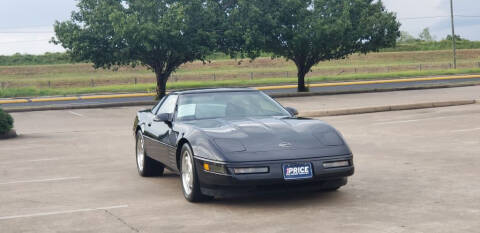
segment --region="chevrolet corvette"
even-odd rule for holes
[[[136,115],[133,128],[136,144],[136,165],[140,176],[162,176],[165,168],[179,174],[184,197],[191,202],[198,202],[209,198],[287,191],[334,191],[347,184],[347,177],[354,173],[353,156],[349,147],[339,132],[334,128],[321,120],[297,117],[298,113],[294,108],[284,107],[261,91],[247,88],[222,88],[179,91],[169,93],[152,108],[140,111]]]

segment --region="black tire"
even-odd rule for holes
[[[162,164],[148,156],[144,148],[144,139],[142,131],[138,131],[136,135],[135,160],[136,159],[137,170],[140,176],[145,177],[159,176],[163,176],[164,172],[164,167]],[[143,160],[138,158],[142,155],[139,153],[143,153]],[[141,148],[141,151],[139,151],[139,148]]]
[[[182,147],[179,164],[180,164],[181,183],[182,189],[185,199],[191,202],[201,202],[212,198],[213,197],[206,196],[201,193],[200,186],[198,179],[197,171],[196,166],[194,162],[192,149],[188,143],[184,143]],[[191,181],[190,186],[186,178],[184,178],[184,173],[190,173],[191,177],[190,176]],[[186,164],[183,159],[190,161],[190,164]],[[189,158],[184,158],[187,157]]]

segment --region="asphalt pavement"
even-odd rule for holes
[[[480,227],[480,186],[480,159],[477,155],[480,148],[480,103],[462,106],[318,118],[330,123],[342,133],[353,150],[356,172],[347,185],[336,192],[298,193],[234,199],[219,199],[199,204],[191,204],[184,200],[178,176],[168,171],[165,177],[143,178],[137,175],[134,156],[134,143],[131,128],[135,112],[151,105],[143,106],[12,113],[19,138],[0,141],[0,232],[220,232],[471,232],[476,232]],[[368,92],[372,93],[276,98],[282,105],[296,108],[305,115],[312,112],[445,101],[480,100],[480,86],[381,92],[371,92],[399,89],[423,88],[480,83],[479,78],[453,78],[407,81],[361,82],[311,85],[310,91],[323,94],[357,92]],[[53,101],[30,101],[23,103],[0,104],[2,108],[56,106],[82,106],[110,104],[152,103],[152,96],[126,97],[118,98],[93,98]],[[259,88],[268,94],[279,96],[297,92],[293,86]]]
[[[20,136],[12,140],[0,141],[0,233],[19,232],[213,232],[361,232],[477,232],[480,227],[480,185],[480,156],[480,103],[464,106],[320,118],[332,124],[342,133],[353,150],[356,172],[347,185],[336,192],[324,193],[299,193],[235,199],[221,199],[199,204],[191,204],[184,200],[178,176],[169,172],[165,177],[143,178],[137,174],[134,156],[134,143],[131,128],[135,112],[147,106],[13,113]],[[461,89],[435,89],[435,94],[422,96],[420,91],[380,93],[334,96],[341,99],[327,99],[304,97],[278,99],[283,104],[298,108],[302,111],[343,107],[371,101],[375,104],[394,102],[400,103],[436,98],[447,99],[471,97],[478,88],[466,87]]]

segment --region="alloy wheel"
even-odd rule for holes
[[[182,176],[182,184],[186,195],[190,195],[192,191],[194,175],[193,174],[193,166],[190,152],[187,150],[183,152],[182,161],[182,172],[181,170]]]

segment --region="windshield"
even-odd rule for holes
[[[290,116],[290,114],[279,104],[268,96],[260,92],[247,91],[249,92],[223,92],[211,93],[193,94],[181,95],[179,98],[176,119],[180,121],[197,120],[203,119],[222,118],[257,117],[255,116]]]

